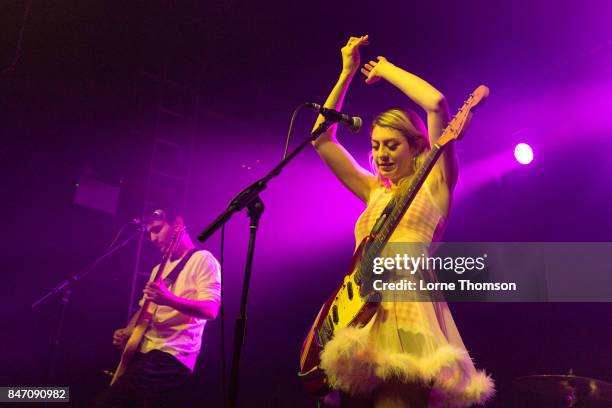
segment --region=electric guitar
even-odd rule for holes
[[[148,328],[157,307],[152,301],[145,299],[142,308],[137,312],[138,316],[133,330],[124,347],[119,364],[114,373],[110,384],[113,385],[124,373],[129,363],[138,351],[144,335]],[[175,250],[182,234],[185,229],[182,217],[177,217],[172,226],[173,230],[169,245],[163,255],[162,260],[154,278],[155,283],[163,281],[163,272],[172,254]]]
[[[342,283],[322,306],[303,343],[300,355],[300,369],[298,376],[302,378],[305,388],[313,395],[322,396],[330,391],[325,374],[319,366],[321,351],[337,330],[350,326],[362,326],[368,323],[377,311],[381,295],[364,283],[369,281],[369,272],[363,269],[363,265],[371,265],[374,258],[379,255],[418,192],[448,143],[462,138],[475,109],[488,97],[489,89],[482,84],[472,93],[449,123],[428,154],[424,163],[409,183],[401,183],[381,215],[377,220],[369,235],[363,239],[354,254]]]

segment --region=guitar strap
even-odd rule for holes
[[[187,262],[191,259],[192,255],[196,253],[200,249],[196,248],[193,248],[185,254],[181,260],[173,269],[164,280],[167,287],[170,287],[176,280],[181,271],[183,270]]]

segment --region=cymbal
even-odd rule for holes
[[[612,383],[607,382],[591,378],[572,375],[534,375],[515,378],[514,383],[521,388],[541,394],[564,397],[569,397],[573,399],[595,399],[607,401],[612,401]]]

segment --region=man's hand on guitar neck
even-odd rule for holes
[[[154,281],[149,283],[145,286],[144,291],[145,299],[149,300],[158,305],[173,307],[175,302],[174,302],[177,297],[171,292],[163,281],[156,282]]]
[[[176,296],[169,290],[163,281],[158,282],[149,282],[146,286],[144,290],[145,299],[149,300],[156,304],[170,307],[182,313],[192,317],[201,318],[208,320],[215,320],[219,307],[219,302],[212,300],[202,300],[188,299]]]

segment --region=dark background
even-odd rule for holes
[[[482,82],[491,88],[491,98],[475,117],[468,134],[458,147],[463,173],[445,240],[453,241],[611,241],[612,235],[610,178],[612,169],[609,143],[612,117],[608,103],[611,88],[609,1],[598,1],[412,2],[203,2],[187,1],[83,2],[62,0],[54,2],[3,1],[0,7],[0,87],[3,239],[1,256],[3,273],[0,386],[39,385],[44,382],[50,336],[59,306],[57,296],[34,311],[29,305],[62,279],[88,265],[109,244],[119,227],[142,210],[156,102],[155,87],[142,72],[165,73],[168,78],[187,85],[200,102],[191,113],[190,131],[196,136],[186,212],[192,237],[209,223],[237,191],[272,167],[281,157],[292,108],[305,101],[323,101],[341,69],[339,50],[350,35],[370,34],[372,44],[364,50],[363,62],[380,55],[425,78],[445,93],[452,111]],[[309,148],[262,195],[266,205],[257,247],[249,307],[249,326],[241,369],[240,406],[314,407],[295,376],[300,343],[319,305],[334,287],[349,260],[354,244],[352,225],[363,208],[327,171]],[[512,388],[512,379],[520,375],[566,373],[571,367],[576,374],[612,381],[612,321],[610,304],[459,304],[450,305],[473,360],[495,378],[499,394],[490,406],[545,406],[546,402]],[[125,323],[135,246],[130,244],[73,287],[53,382],[70,385],[74,406],[82,406],[109,381],[99,373],[115,366],[119,354],[111,346],[112,331]],[[228,368],[234,319],[237,313],[247,238],[247,219],[240,213],[228,224],[224,271]],[[202,406],[221,406],[220,320],[215,320],[205,330],[203,356],[186,398]],[[356,76],[343,110],[369,118],[391,106],[410,106],[401,93],[381,82],[369,88]],[[87,176],[121,188],[119,207],[114,215],[73,204],[79,180]],[[531,166],[505,165],[518,141],[531,142],[537,156]],[[341,131],[340,138],[363,164],[369,147],[366,132],[354,137]],[[293,144],[305,137],[315,116],[302,111],[296,123]],[[181,124],[170,124],[159,131],[168,138],[183,138],[187,131]],[[219,239],[216,235],[205,246],[219,257]],[[152,267],[158,256],[148,247],[145,256]]]

